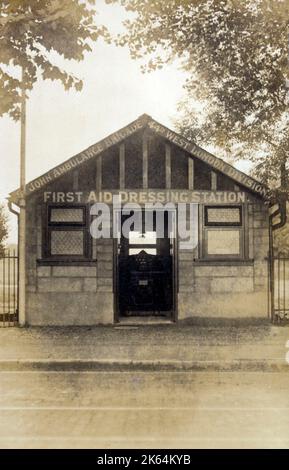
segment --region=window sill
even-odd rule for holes
[[[197,266],[212,265],[222,266],[220,265],[226,266],[230,266],[234,265],[239,266],[239,265],[244,266],[252,266],[254,263],[254,259],[243,260],[237,259],[231,258],[233,259],[194,259],[193,265]]]
[[[72,266],[70,265],[79,266],[96,266],[97,262],[97,260],[84,260],[78,259],[80,260],[74,259],[37,259],[37,265],[42,266],[60,266],[58,265],[65,266]]]

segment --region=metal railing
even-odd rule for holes
[[[18,256],[16,250],[10,250],[0,254],[0,327],[16,326],[18,320]]]
[[[271,292],[272,316],[273,321],[278,323],[284,320],[289,320],[289,256],[287,255],[278,254],[278,255],[273,257],[272,262],[271,271],[272,275]]]

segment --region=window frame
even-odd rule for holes
[[[245,232],[245,220],[244,205],[229,204],[225,205],[211,204],[207,204],[203,206],[202,242],[202,259],[209,261],[222,261],[226,260],[239,261],[246,259]],[[208,232],[216,230],[223,232],[235,230],[239,232],[239,254],[208,254]],[[240,212],[240,222],[209,222],[208,219],[208,212],[207,214],[209,208],[219,209],[227,209],[238,208]]]
[[[243,224],[243,215],[242,206],[240,205],[205,205],[204,207],[205,215],[204,219],[204,223],[206,227],[231,227],[242,226]],[[208,209],[238,209],[239,211],[240,217],[240,221],[238,222],[209,222],[208,219]]]
[[[43,260],[58,261],[87,261],[91,260],[92,254],[91,238],[89,231],[89,206],[85,204],[79,204],[75,203],[71,204],[59,203],[51,203],[46,205],[46,210],[44,211],[43,222],[43,233],[42,256]],[[58,254],[56,255],[51,253],[51,233],[54,231],[81,231],[83,232],[83,254]],[[80,222],[64,222],[60,221],[56,222],[51,221],[51,217],[52,209],[83,209],[83,220]]]

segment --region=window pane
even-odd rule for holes
[[[156,244],[157,239],[156,238],[156,232],[149,232],[149,231],[142,234],[142,233],[134,231],[131,231],[129,234],[129,243],[132,244]]]
[[[83,222],[84,220],[83,208],[53,208],[51,209],[50,220],[52,222]]]
[[[157,254],[157,250],[154,248],[130,248],[129,251],[129,256],[134,255],[136,255],[143,251],[148,254],[152,255],[156,255]]]
[[[83,255],[84,253],[83,243],[84,239],[84,235],[83,231],[77,230],[70,231],[66,230],[67,231],[61,230],[51,230],[51,255]]]
[[[240,255],[240,230],[207,230],[207,251],[208,255]]]
[[[207,222],[210,224],[218,223],[223,224],[221,223],[228,224],[234,224],[239,223],[241,222],[240,215],[240,208],[236,207],[226,208],[214,207],[216,208],[210,207],[209,207],[205,210],[207,210]]]

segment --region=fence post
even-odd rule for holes
[[[270,223],[269,228],[269,255],[268,259],[269,265],[269,276],[270,304],[269,302],[270,308],[270,312],[271,322],[274,323],[275,319],[275,315],[274,300],[275,296],[274,287],[274,258],[273,237],[273,233],[272,226]]]

